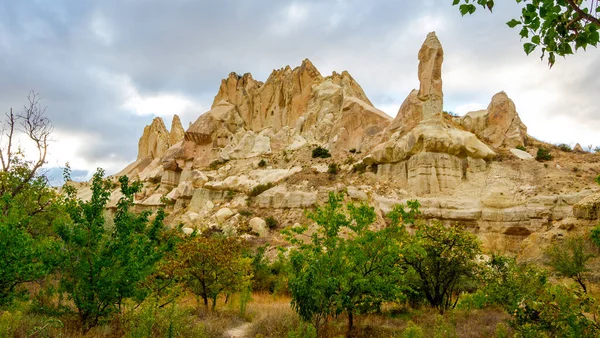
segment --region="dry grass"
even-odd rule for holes
[[[181,337],[223,337],[226,331],[250,323],[246,332],[248,337],[287,337],[290,331],[296,330],[301,324],[299,317],[290,307],[290,298],[282,296],[276,297],[268,294],[256,293],[248,305],[245,313],[241,315],[239,297],[233,296],[226,305],[221,298],[215,311],[197,307],[195,298],[191,296],[183,296],[177,303],[176,307],[166,307],[158,310],[149,303],[115,317],[93,329],[83,337],[94,338],[166,336],[170,328]],[[355,316],[355,329],[352,333],[351,337],[401,337],[410,320],[423,329],[424,337],[495,337],[498,325],[505,325],[509,315],[498,309],[470,310],[453,310],[441,316],[431,308],[411,309],[390,306],[383,309],[383,313]],[[82,336],[77,327],[76,317],[70,316],[62,316],[59,323],[51,323],[51,317],[15,309],[16,310],[0,314],[0,337],[27,337],[35,327],[46,327],[36,336],[73,338]],[[338,337],[347,335],[347,316],[341,315],[336,318],[332,318],[321,332],[321,337]]]
[[[290,308],[290,299],[286,297],[277,297],[267,294],[253,294],[252,298],[253,300],[248,307],[248,312],[252,319],[252,324],[248,337],[287,337],[288,332],[298,327],[300,323],[300,319],[296,313]]]

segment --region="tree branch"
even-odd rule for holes
[[[592,15],[589,14],[584,12],[580,7],[578,7],[573,0],[566,0],[570,7],[583,18],[595,25],[600,27],[600,20]]]

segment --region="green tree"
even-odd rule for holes
[[[507,24],[510,28],[520,27],[519,35],[527,41],[523,44],[524,51],[528,54],[534,51],[537,47],[541,47],[541,54],[542,60],[547,53],[550,67],[555,63],[556,55],[565,56],[572,54],[579,49],[585,49],[589,46],[596,47],[600,39],[600,35],[598,31],[600,27],[600,4],[596,1],[570,0],[515,0],[523,5],[521,18],[510,20]],[[492,11],[495,3],[493,0],[453,0],[453,5],[458,5],[461,15],[472,14],[476,11],[478,5]]]
[[[83,333],[98,324],[101,319],[117,311],[127,297],[142,301],[148,292],[140,284],[154,271],[154,266],[173,245],[171,241],[163,237],[164,225],[163,226],[164,212],[159,210],[153,221],[149,221],[150,211],[136,215],[130,211],[135,193],[139,191],[141,184],[137,183],[130,184],[126,175],[119,178],[123,197],[119,200],[114,218],[114,227],[106,223],[105,208],[110,196],[112,183],[102,178],[104,173],[100,168],[93,176],[91,188],[93,194],[88,202],[77,199],[75,189],[67,183],[64,188],[66,196],[63,202],[70,219],[57,223],[56,232],[62,241],[64,260],[60,266],[61,280],[61,290],[66,292],[76,306]]]
[[[600,314],[598,301],[590,295],[582,292],[578,289],[574,289],[558,284],[548,283],[534,299],[523,299],[513,313],[511,324],[519,337],[572,337],[591,338],[600,336],[600,324],[597,319]]]
[[[203,300],[204,306],[208,308],[210,299],[214,310],[219,295],[237,292],[249,286],[252,277],[251,268],[251,259],[243,256],[244,244],[239,238],[225,237],[215,235],[210,237],[194,236],[182,242],[178,247],[177,260],[175,261],[177,274],[182,278],[185,288],[198,297],[198,310],[200,310],[199,297]]]
[[[12,109],[0,123],[1,134],[0,145],[0,250],[2,257],[0,267],[0,306],[5,305],[12,300],[23,283],[35,281],[47,275],[55,263],[55,254],[51,252],[56,247],[52,232],[52,222],[62,215],[57,202],[57,195],[49,186],[46,177],[39,174],[39,170],[45,162],[48,140],[52,127],[51,123],[44,115],[45,110],[40,107],[40,99],[38,94],[31,92],[28,97],[29,102],[23,109],[21,113],[15,114]],[[37,157],[33,160],[26,159],[25,154],[19,149],[15,149],[17,134],[23,135],[37,148]]]
[[[419,280],[419,290],[424,294],[430,305],[438,309],[441,314],[449,308],[454,308],[458,299],[457,293],[463,290],[467,281],[474,279],[478,271],[478,266],[475,260],[481,252],[478,241],[474,235],[457,226],[444,227],[440,222],[434,222],[430,224],[422,223],[417,225],[416,233],[411,236],[404,251],[404,262],[416,272]]]
[[[352,331],[354,315],[378,310],[384,301],[395,301],[402,298],[405,289],[401,253],[402,240],[406,235],[403,222],[413,218],[417,212],[418,204],[413,204],[409,212],[400,207],[396,208],[390,225],[378,231],[371,227],[376,218],[373,208],[366,205],[355,206],[349,203],[344,210],[342,204],[343,196],[331,193],[327,204],[308,214],[308,218],[316,223],[317,227],[310,236],[310,240],[302,237],[309,228],[306,226],[288,229],[286,233],[287,239],[298,248],[290,253],[290,273],[288,285],[292,299],[292,306],[303,320],[312,322],[318,331],[330,316],[346,313],[348,317],[348,330]]]
[[[587,287],[585,282],[587,278],[586,275],[590,270],[587,266],[588,261],[595,255],[590,253],[589,247],[582,236],[572,236],[562,241],[553,243],[547,250],[546,253],[548,260],[547,264],[555,269],[562,276],[572,279],[579,284],[585,293],[587,293]]]
[[[519,304],[525,301],[535,300],[544,289],[548,281],[547,271],[532,264],[518,264],[514,258],[498,255],[492,255],[490,259],[486,264],[480,275],[483,285],[480,291],[484,293],[486,300],[486,305],[496,305],[502,307],[507,313],[512,314],[519,306]]]

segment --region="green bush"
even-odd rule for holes
[[[268,292],[276,295],[287,291],[286,287],[287,279],[286,275],[287,261],[283,255],[284,254],[279,254],[276,260],[270,261],[265,257],[265,253],[268,246],[265,245],[258,248],[256,252],[252,257],[252,269],[253,273],[252,284],[252,290],[255,291]]]
[[[598,337],[600,333],[600,328],[595,320],[599,314],[597,301],[587,294],[560,284],[549,284],[533,299],[523,299],[513,313],[513,320],[510,322],[519,337],[541,337],[545,336],[556,337]]]
[[[515,148],[523,151],[526,151],[526,148],[524,146],[520,145],[519,145]]]
[[[580,285],[584,292],[587,292],[587,284],[586,286],[587,275],[590,270],[587,265],[589,260],[594,256],[591,252],[587,242],[582,236],[576,236],[574,237],[569,237],[562,241],[553,243],[545,252],[548,259],[547,264],[555,269],[561,276],[572,279]]]
[[[351,148],[349,151],[350,153],[355,154],[357,152],[356,148]]]
[[[258,167],[265,167],[267,164],[265,160],[263,159],[261,159],[258,164]]]
[[[312,158],[327,158],[331,157],[329,150],[320,146],[319,146],[312,150]]]
[[[339,165],[335,163],[330,163],[328,167],[328,171],[327,172],[332,175],[336,175],[338,173],[339,169]]]
[[[239,213],[240,215],[245,217],[249,217],[253,215],[253,212],[247,209],[242,209],[244,210],[240,210]]]
[[[260,184],[256,186],[250,191],[248,195],[251,197],[254,197],[259,195],[265,191],[271,189],[274,185],[274,184],[270,182],[265,184]]]
[[[265,219],[266,224],[269,229],[274,229],[278,226],[278,222],[274,217],[270,216]]]
[[[541,162],[544,161],[549,161],[553,159],[553,157],[550,153],[548,149],[541,147],[539,147],[536,156],[536,160]]]
[[[483,284],[481,291],[485,298],[478,297],[479,300],[485,300],[485,306],[501,306],[508,314],[513,314],[521,302],[529,300],[534,300],[541,291],[546,286],[548,279],[546,271],[531,264],[518,264],[514,258],[498,255],[493,255],[480,273]]]
[[[360,163],[356,163],[353,167],[352,170],[353,173],[357,173],[362,174],[366,172],[367,166],[368,165],[363,162],[358,162]]]
[[[560,149],[559,150],[566,152],[571,152],[572,150],[572,148],[568,145],[564,143],[563,143],[556,146]]]
[[[400,337],[403,338],[423,338],[424,336],[424,332],[422,328],[413,322],[412,321],[408,321],[407,326],[402,333]]]

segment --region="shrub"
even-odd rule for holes
[[[353,166],[352,171],[353,173],[357,173],[361,174],[365,173],[367,168],[367,164],[363,163],[364,162],[361,162],[357,163]]]
[[[424,334],[423,329],[412,321],[408,321],[407,326],[402,333],[400,337],[403,338],[423,338]]]
[[[536,160],[541,162],[544,161],[549,161],[553,159],[553,157],[550,153],[548,149],[541,147],[539,147],[536,156]]]
[[[253,212],[247,209],[244,209],[240,211],[239,212],[240,215],[245,217],[249,217],[253,215]]]
[[[316,147],[318,148],[313,149],[312,154],[312,158],[327,158],[331,157],[329,150],[320,146]]]
[[[600,185],[600,175],[598,175],[595,179],[594,181],[598,184]]]
[[[356,148],[352,148],[348,151],[353,154],[357,152]]]
[[[587,292],[587,287],[585,281],[587,278],[587,273],[591,270],[587,267],[587,263],[594,255],[590,253],[589,248],[583,237],[579,236],[575,237],[570,237],[560,242],[554,243],[547,249],[546,254],[548,258],[548,265],[554,268],[558,273],[564,277],[572,279],[580,285],[584,292]]]
[[[251,197],[254,197],[259,195],[265,191],[271,189],[274,185],[274,184],[270,182],[265,184],[260,184],[256,186],[252,189],[248,195]]]
[[[600,146],[596,146],[594,149],[595,154],[596,153],[600,153]]]
[[[335,175],[338,173],[339,169],[339,168],[338,164],[334,163],[330,163],[328,167],[328,171],[326,171],[330,174]]]
[[[267,164],[265,160],[263,159],[261,159],[258,164],[259,167],[265,167]]]
[[[273,229],[277,227],[278,226],[278,222],[274,217],[270,216],[265,219],[266,224],[269,229]]]
[[[211,170],[216,170],[228,161],[226,160],[215,160],[211,162],[208,167]]]
[[[265,245],[258,248],[256,252],[252,257],[252,268],[253,272],[252,289],[254,291],[268,292],[272,294],[276,294],[286,291],[286,285],[287,281],[286,274],[287,261],[281,252],[278,256],[277,259],[271,262],[265,257],[265,253],[268,246]]]
[[[515,148],[523,151],[526,151],[526,149],[523,145],[519,145]]]
[[[531,264],[518,264],[515,259],[499,255],[492,255],[481,274],[480,273],[484,286],[482,289],[486,302],[485,306],[494,305],[501,306],[507,313],[512,314],[519,306],[521,302],[535,299],[547,283],[547,275],[546,271]]]
[[[560,284],[548,284],[538,295],[535,299],[523,299],[514,311],[511,323],[519,337],[541,337],[545,336],[556,337],[598,337],[600,333],[600,328],[595,320],[598,314],[597,301],[589,295]]]
[[[557,145],[557,147],[562,151],[567,152],[571,152],[572,150],[572,148],[568,145],[564,143]]]

